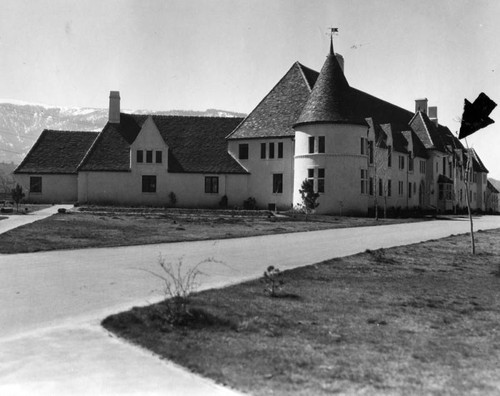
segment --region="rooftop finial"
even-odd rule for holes
[[[336,33],[338,33],[338,28],[331,27],[329,28],[330,40],[330,51],[329,53],[330,55],[334,55],[333,42],[333,35]]]

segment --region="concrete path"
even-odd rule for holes
[[[161,285],[148,271],[158,271],[158,257],[160,253],[167,261],[176,262],[180,257],[188,268],[210,257],[221,262],[204,264],[203,271],[208,274],[201,279],[203,288],[216,287],[259,276],[270,263],[282,270],[371,249],[401,245],[468,232],[468,219],[458,219],[386,226],[331,230],[226,240],[164,244],[116,248],[94,249],[12,255],[0,255],[0,297],[3,307],[0,311],[0,394],[87,395],[229,395],[233,392],[191,374],[171,363],[163,361],[138,348],[117,340],[100,328],[99,323],[107,314],[158,300],[162,296]],[[475,229],[500,228],[500,217],[486,216],[475,220]]]
[[[73,208],[73,205],[53,205],[51,207],[37,211],[29,213],[25,215],[13,215],[1,214],[1,216],[7,216],[7,219],[0,220],[0,234],[4,233],[18,227],[35,222],[36,221],[44,219],[56,213],[60,207],[61,208],[69,209]]]

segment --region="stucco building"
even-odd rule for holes
[[[344,74],[344,58],[333,52],[333,42],[320,73],[296,62],[245,119],[121,114],[119,92],[110,93],[109,121],[100,133],[45,131],[15,172],[15,177],[29,192],[28,199],[41,202],[75,201],[125,204],[168,205],[173,192],[177,200],[177,205],[187,207],[214,207],[226,202],[231,207],[241,207],[246,199],[254,197],[259,208],[286,210],[301,203],[299,190],[304,179],[312,180],[316,191],[320,193],[318,213],[365,214],[376,205],[394,210],[418,208],[445,211],[466,206],[466,163],[472,164],[469,176],[471,206],[475,209],[486,210],[487,170],[475,152],[466,150],[448,128],[438,123],[436,107],[429,107],[426,99],[416,100],[413,113],[350,86]]]

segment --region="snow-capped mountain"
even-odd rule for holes
[[[108,109],[55,107],[39,104],[33,104],[20,102],[12,103],[0,103],[0,162],[12,162],[19,164],[44,129],[76,131],[101,131],[108,119]],[[204,111],[175,110],[156,112],[144,110],[132,111],[124,110],[124,112],[143,114],[175,115],[190,116],[244,117],[244,114],[214,109],[208,109]]]

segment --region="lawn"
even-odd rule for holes
[[[477,233],[477,256],[469,254],[469,237],[464,235],[413,245],[368,252],[284,272],[285,286],[279,298],[271,298],[263,293],[263,284],[257,280],[221,289],[205,291],[192,296],[189,306],[192,320],[174,327],[165,320],[165,303],[139,308],[109,317],[103,321],[103,327],[162,356],[223,384],[254,395],[404,394],[438,394],[443,395],[500,394],[500,229]]]
[[[174,209],[95,207],[84,207],[80,211],[54,215],[46,219],[14,229],[2,235],[0,242],[0,253],[20,253],[53,250],[134,245],[199,240],[231,238],[292,232],[319,230],[331,228],[378,225],[423,220],[407,219],[395,219],[377,220],[365,218],[322,216],[310,216],[306,222],[303,215],[293,214],[278,218],[265,211],[182,210]]]

